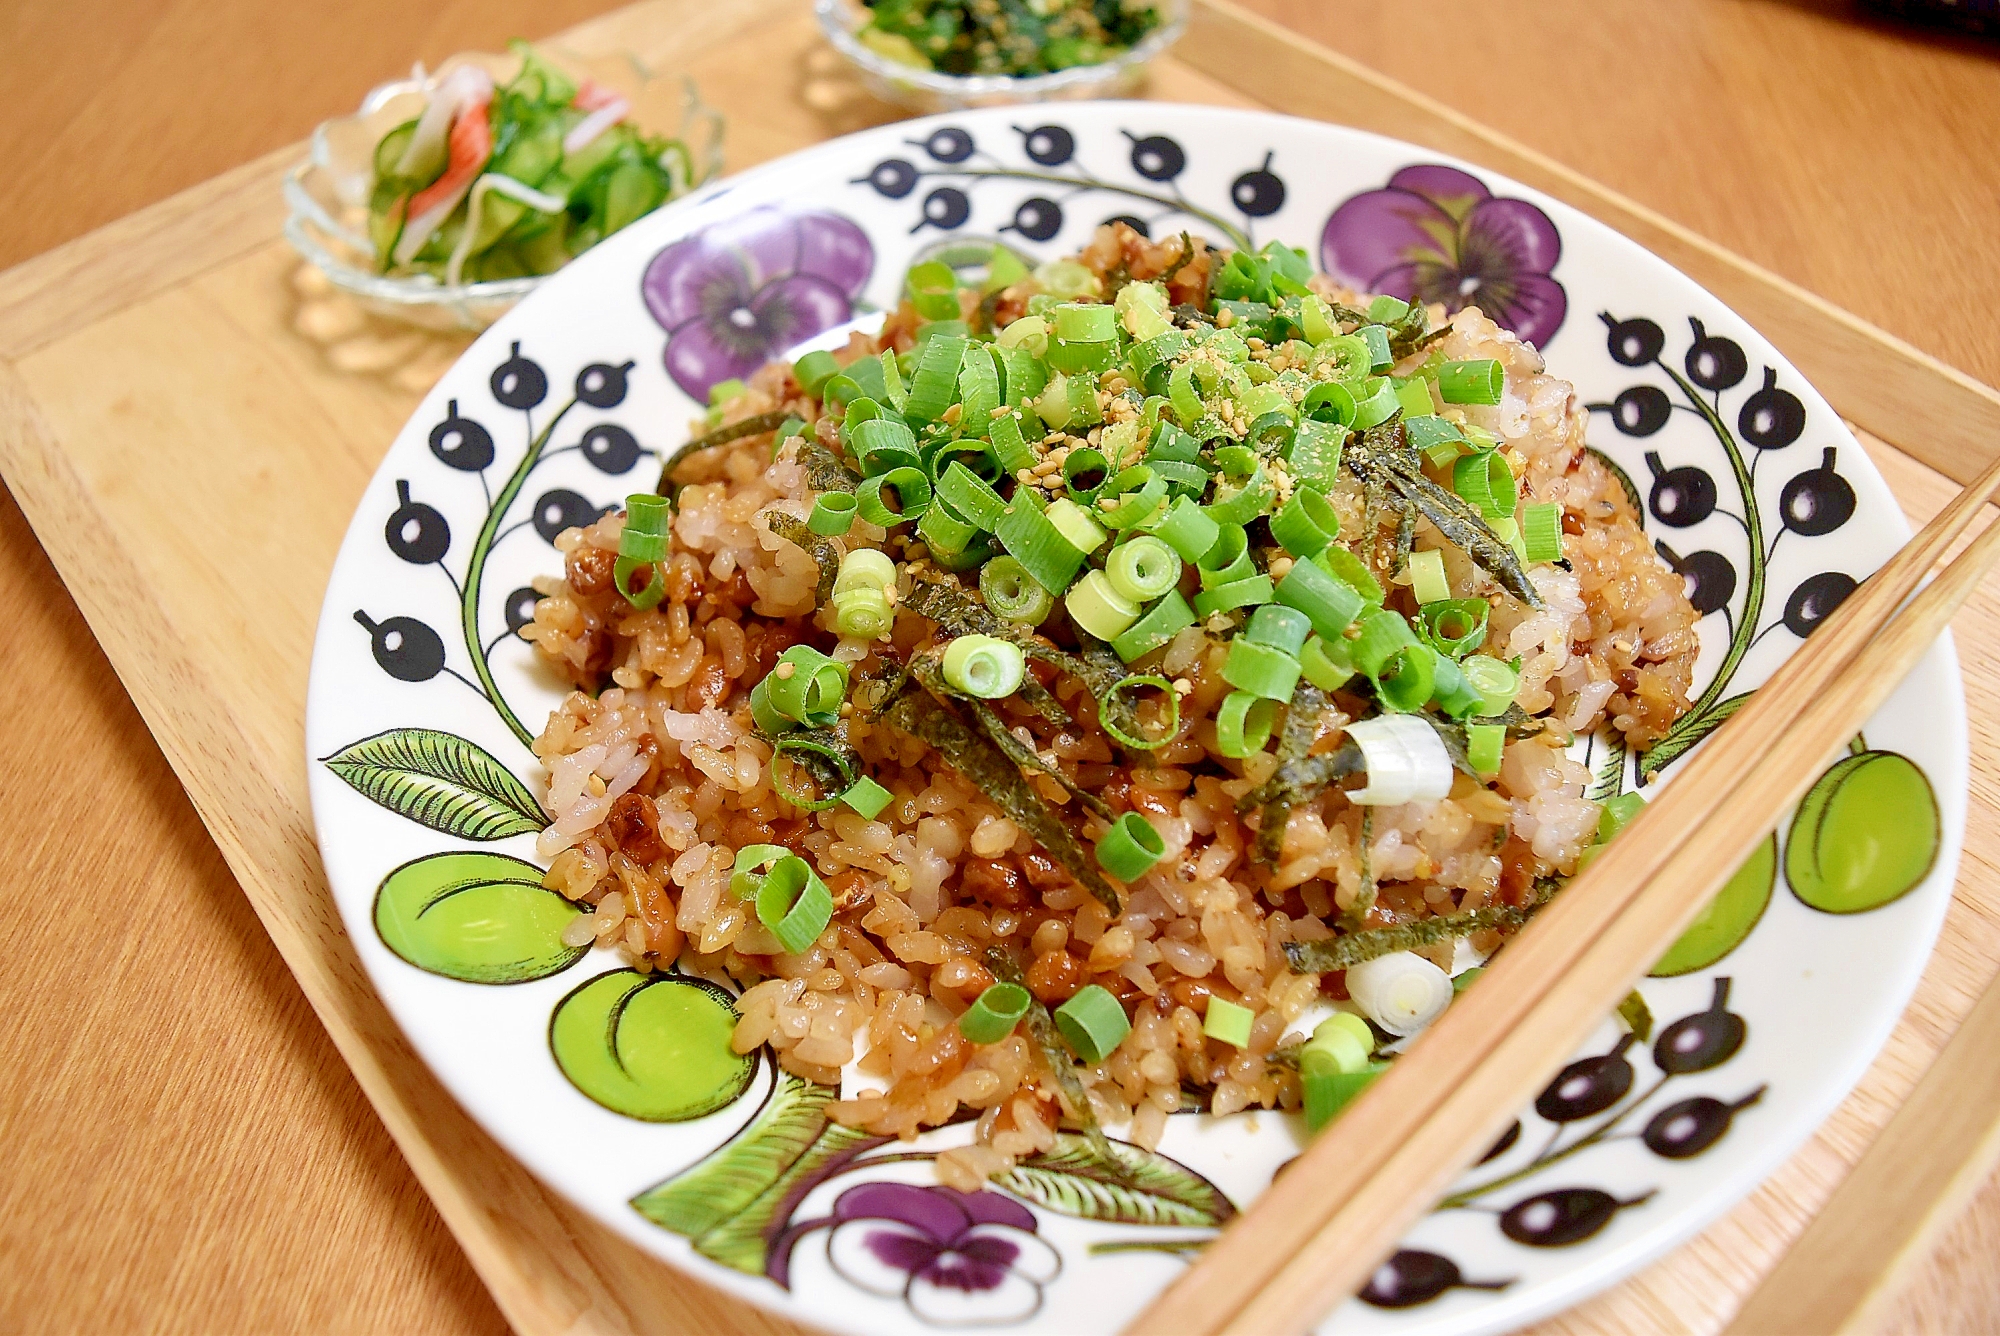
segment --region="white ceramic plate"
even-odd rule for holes
[[[1044,258],[1074,252],[1107,217],[1239,244],[1284,239],[1361,288],[1471,298],[1536,342],[1593,411],[1590,441],[1632,477],[1650,529],[1705,611],[1693,737],[1797,648],[1805,631],[1908,535],[1891,494],[1830,407],[1769,344],[1703,289],[1624,238],[1536,192],[1405,143],[1270,115],[1142,102],[982,111],[898,124],[815,147],[656,213],[583,257],[479,338],[402,431],[362,501],[333,572],[315,650],[306,727],[319,843],[345,923],[381,994],[422,1055],[475,1118],[548,1183],[639,1246],[743,1297],[820,1327],[872,1334],[971,1324],[1065,1332],[1114,1331],[1182,1267],[1190,1246],[1255,1197],[1302,1142],[1297,1119],[1272,1113],[1178,1116],[1131,1186],[1109,1186],[1086,1157],[1053,1160],[968,1199],[932,1187],[928,1164],[824,1129],[820,1095],[757,1060],[747,1073],[723,1070],[713,1001],[675,982],[647,1002],[687,1024],[688,1061],[714,1066],[720,1105],[644,1122],[592,1102],[551,1056],[552,1014],[614,992],[577,992],[618,965],[559,946],[567,906],[533,884],[541,770],[525,746],[562,690],[517,637],[534,577],[562,567],[548,539],[651,483],[711,383],[895,301],[912,256],[943,241],[995,237]],[[1473,1172],[1328,1330],[1474,1333],[1505,1329],[1586,1298],[1687,1237],[1751,1190],[1812,1132],[1860,1077],[1912,991],[1948,903],[1964,822],[1968,744],[1956,660],[1939,645],[1865,731],[1867,754],[1832,773],[1809,820],[1787,827],[1774,872],[1737,888],[1742,922],[1681,973],[1643,986],[1659,1032],[1635,1044],[1611,1018],[1501,1152]],[[431,938],[384,940],[375,911],[410,897],[440,906]],[[1600,794],[1634,784],[1630,763],[1594,742]],[[914,1149],[931,1153],[970,1134],[964,1124],[927,1135]]]

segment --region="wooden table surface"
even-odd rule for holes
[[[0,868],[6,868],[0,926],[13,965],[0,986],[0,1331],[500,1331],[504,1325],[320,1028],[10,497],[0,500],[0,660],[10,672],[0,703]],[[1345,0],[1249,0],[1249,6],[1385,71],[1803,284],[1987,382],[2000,382],[2000,327],[1967,313],[2000,306],[2000,157],[1989,148],[2000,113],[2000,47],[1883,26],[1832,0],[1419,0],[1367,6]],[[409,6],[366,0],[310,9],[256,0],[17,0],[0,12],[0,76],[13,118],[0,149],[6,203],[0,269],[291,140],[412,61],[558,29],[611,6],[604,0],[453,0],[411,27]],[[2000,1182],[1989,1184],[1902,1297],[1888,1330],[2000,1331]]]

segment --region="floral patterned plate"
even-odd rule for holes
[[[319,842],[339,908],[375,984],[423,1057],[478,1120],[547,1182],[641,1247],[731,1292],[816,1326],[871,1335],[965,1325],[1062,1332],[1115,1331],[1300,1149],[1304,1129],[1289,1114],[1177,1115],[1156,1154],[1116,1141],[1108,1158],[1070,1137],[968,1197],[934,1185],[929,1159],[971,1131],[954,1125],[902,1146],[828,1124],[828,1092],[729,1051],[730,994],[704,979],[636,975],[562,940],[575,909],[541,887],[533,857],[544,777],[526,745],[561,691],[514,632],[531,616],[531,578],[561,569],[550,540],[652,482],[713,384],[892,304],[910,261],[977,237],[1044,258],[1072,252],[1107,218],[1242,246],[1282,238],[1357,287],[1483,308],[1538,344],[1591,410],[1590,443],[1624,472],[1662,558],[1685,575],[1702,622],[1695,709],[1642,761],[1602,737],[1582,742],[1599,797],[1648,785],[1729,714],[1908,533],[1890,492],[1827,404],[1763,338],[1688,278],[1575,210],[1490,174],[1384,138],[1277,116],[1145,102],[972,112],[890,126],[819,146],[669,206],[588,253],[481,336],[402,430],[361,503],[332,576],[315,649],[307,725]],[[1605,1020],[1595,1038],[1326,1329],[1459,1333],[1504,1330],[1584,1298],[1686,1238],[1747,1193],[1813,1132],[1861,1075],[1912,991],[1948,903],[1965,815],[1968,741],[1956,659],[1941,643],[1641,990],[1648,1011]]]

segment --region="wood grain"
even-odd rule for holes
[[[508,1316],[525,1329],[763,1331],[771,1327],[652,1266],[549,1198],[475,1130],[427,1076],[393,1068],[402,1043],[345,955],[299,977],[323,1017],[338,1016],[358,1085],[304,1018],[299,989],[235,895],[164,763],[110,684],[99,652],[17,527],[0,546],[0,632],[13,688],[0,703],[9,811],[117,809],[118,843],[51,837],[20,819],[0,824],[0,866],[22,870],[7,926],[117,980],[101,997],[17,968],[0,985],[25,1023],[0,1045],[0,1168],[0,1330],[494,1330],[501,1320],[414,1190],[428,1187]],[[315,887],[319,873],[301,817],[296,711],[313,613],[347,508],[414,399],[379,383],[336,375],[289,327],[288,256],[256,235],[255,165],[240,184],[241,225],[219,226],[197,198],[38,264],[33,285],[0,280],[0,458],[154,731],[203,796],[199,806],[281,945],[326,928],[311,915],[281,912],[269,877]],[[1990,225],[2000,165],[1931,127],[1993,106],[1992,62],[1963,47],[1895,37],[1794,5],[1702,0],[1676,6],[1409,2],[1463,75],[1432,83],[1435,94],[1878,319],[1988,378],[2000,375],[2000,336],[1960,312],[2000,271]],[[61,10],[30,2],[0,16],[0,82],[26,93],[0,161],[14,195],[0,256],[17,258],[286,142],[409,62],[582,18],[595,4],[456,3],[422,15],[373,0],[308,12],[259,0],[91,0]],[[1961,895],[1914,1006],[1864,1084],[1800,1157],[1692,1245],[1546,1328],[1562,1332],[1712,1330],[1799,1232],[1994,973],[1987,942],[2000,918],[2000,753],[1975,737],[1975,805]],[[796,5],[644,5],[570,37],[581,44],[647,40],[731,106],[734,166],[884,118],[887,110],[840,90]],[[1970,1249],[1994,1235],[2000,1195],[1991,1190],[1893,1320],[1904,1330],[2000,1330],[1990,1271]],[[1428,78],[1405,28],[1356,4],[1300,5],[1286,17],[1404,78]],[[1767,189],[1769,159],[1836,165],[1856,136],[1906,151],[1794,195]],[[1904,504],[1920,514],[1950,490],[1943,476],[1871,444]],[[137,934],[55,916],[144,897],[166,924]],[[2000,605],[1987,598],[1960,623],[1968,663],[2000,654]],[[304,531],[276,533],[255,507],[300,486],[321,499]],[[1153,92],[1186,100],[1245,101],[1215,79],[1169,65]],[[217,441],[191,477],[155,458],[161,439]],[[305,442],[316,455],[305,474],[271,475],[283,446]],[[191,536],[218,531],[243,545],[218,562]],[[1975,714],[2000,711],[1990,683],[1972,676]],[[275,647],[253,662],[237,651],[253,626]],[[755,40],[731,46],[712,39],[747,16]],[[416,1171],[391,1155],[363,1086]],[[207,715],[186,705],[207,693],[232,703]],[[242,559],[281,540],[284,563]],[[1748,79],[1760,59],[1785,77]],[[191,70],[228,76],[190,89]]]

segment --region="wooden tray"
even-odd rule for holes
[[[327,892],[309,824],[302,720],[308,658],[322,590],[354,502],[418,396],[390,379],[344,371],[294,328],[296,259],[280,240],[279,180],[300,149],[264,158],[0,275],[0,469],[317,1013],[509,1320],[521,1331],[766,1333],[795,1330],[658,1264],[556,1199],[478,1130],[416,1058],[364,976]],[[1196,0],[1190,36],[1154,73],[1152,97],[1260,107],[1344,121],[1466,157],[1545,189],[1620,229],[1708,284],[1773,339],[1853,422],[1898,442],[1862,437],[1914,521],[1925,518],[2000,445],[2000,396],[1872,327],[1451,111],[1217,0]],[[1778,1261],[1903,1099],[1996,970],[1985,943],[2000,915],[2000,762],[1989,727],[1974,729],[1972,806],[1958,897],[1913,1005],[1867,1078],[1814,1140],[1755,1194],[1699,1238],[1625,1284],[1547,1325],[1549,1331],[1715,1330]],[[730,165],[736,169],[894,115],[843,84],[798,0],[651,0],[568,32],[556,44],[584,55],[628,50],[656,68],[688,70],[730,118]],[[1985,594],[1958,623],[1965,661],[1980,666],[2000,650],[2000,596]],[[1950,1139],[1965,1155],[1932,1164],[1935,1196],[1990,1138],[1993,1115],[1982,1112]],[[1879,1292],[1888,1256],[1923,1233],[1919,1209],[1869,1267],[1841,1263],[1851,1292]],[[1993,682],[1975,673],[1967,685],[1976,719],[1998,719]],[[1791,1258],[1788,1288],[1814,1289],[1818,1252]],[[1758,1314],[1784,1327],[1783,1296],[1765,1295]],[[1904,1135],[1892,1169],[1920,1153],[1926,1138]],[[1868,1190],[1845,1218],[1867,1220]]]

